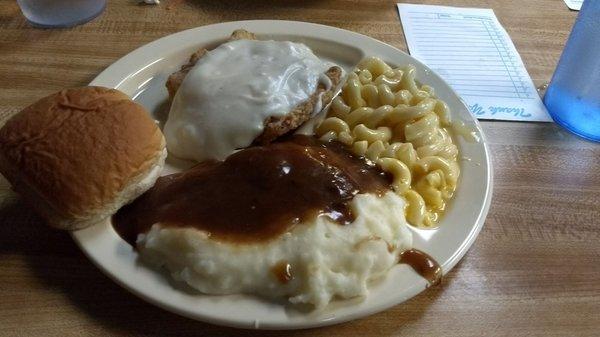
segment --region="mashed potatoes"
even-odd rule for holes
[[[404,200],[391,191],[380,197],[369,194],[359,194],[349,203],[356,220],[348,226],[342,226],[322,216],[315,219],[313,223],[297,224],[291,231],[265,243],[247,244],[238,244],[213,240],[204,232],[198,230],[168,227],[162,228],[160,224],[154,225],[148,233],[138,235],[137,246],[142,258],[156,265],[166,267],[175,279],[185,282],[202,293],[211,294],[226,294],[241,293],[256,294],[269,298],[288,298],[291,303],[307,303],[323,308],[333,297],[348,298],[367,295],[368,281],[384,276],[397,261],[399,253],[411,247],[412,237],[404,216]],[[277,276],[278,265],[289,265],[289,281]]]

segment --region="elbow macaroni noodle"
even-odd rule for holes
[[[433,88],[426,85],[419,86],[415,80],[416,69],[411,65],[394,69],[378,58],[369,57],[362,60],[354,71],[350,73],[340,95],[333,100],[326,118],[316,128],[316,135],[324,140],[337,140],[349,146],[352,152],[374,162],[393,177],[392,189],[407,200],[406,215],[407,219],[412,225],[420,227],[430,227],[435,225],[456,188],[460,170],[457,162],[458,150],[449,133],[451,125],[450,113],[448,105],[435,97]]]

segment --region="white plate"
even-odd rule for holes
[[[108,222],[72,233],[73,238],[89,258],[105,273],[122,286],[148,301],[167,310],[195,319],[222,325],[246,328],[291,329],[330,325],[366,316],[387,309],[414,296],[426,288],[426,282],[404,264],[393,268],[385,279],[373,285],[367,298],[344,301],[334,301],[325,310],[317,312],[300,312],[286,305],[269,302],[248,295],[210,296],[198,294],[170,280],[167,275],[140,264],[133,249],[116,234]],[[139,48],[114,63],[89,84],[116,88],[126,93],[142,104],[159,119],[163,119],[168,95],[164,85],[167,76],[185,62],[191,53],[201,46],[214,46],[227,38],[234,29],[242,28],[257,33],[261,39],[289,40],[306,43],[320,57],[335,62],[349,70],[365,55],[376,55],[393,65],[414,64],[417,68],[419,81],[434,87],[438,96],[449,104],[454,118],[462,120],[473,127],[483,140],[481,128],[454,91],[436,74],[417,60],[395,48],[371,38],[353,32],[316,24],[298,22],[265,20],[222,23],[188,30],[165,37]],[[461,177],[455,196],[437,230],[414,230],[414,246],[430,254],[439,262],[445,274],[462,258],[480,231],[489,207],[492,190],[492,174],[490,158],[485,142],[471,143],[459,139],[458,144],[463,156]],[[171,165],[166,171],[175,170]]]

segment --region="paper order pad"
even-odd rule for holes
[[[564,0],[569,9],[574,10],[580,10],[583,3],[583,0]]]
[[[490,119],[532,121],[552,121],[510,38],[499,22],[491,9],[462,8],[422,5],[398,4],[399,11],[410,54],[423,62],[445,79],[467,103],[472,113],[480,119]]]

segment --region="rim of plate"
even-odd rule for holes
[[[468,116],[466,121],[474,127],[480,139],[484,160],[480,164],[480,169],[484,174],[484,197],[475,216],[475,220],[461,244],[449,258],[442,263],[444,274],[448,273],[466,253],[480,232],[490,207],[493,187],[493,173],[490,152],[479,121],[469,113],[466,104],[443,79],[423,63],[400,50],[390,45],[365,35],[342,29],[314,23],[279,20],[248,20],[219,23],[188,29],[157,39],[134,50],[113,63],[98,75],[89,85],[97,85],[118,88],[129,79],[166,57],[162,56],[178,50],[180,42],[193,40],[197,35],[213,36],[215,42],[229,35],[234,29],[243,28],[261,34],[275,34],[290,35],[334,41],[352,46],[360,45],[362,50],[378,50],[388,55],[401,54],[403,58],[407,58],[419,68],[445,86],[444,90],[457,100],[460,108],[467,112]],[[166,300],[166,296],[160,296],[151,289],[145,289],[143,285],[132,282],[128,277],[129,273],[136,273],[140,267],[131,265],[127,275],[119,273],[103,255],[99,254],[89,241],[90,236],[111,225],[107,222],[87,229],[72,232],[73,239],[88,258],[105,274],[115,282],[139,297],[161,308],[186,317],[218,325],[250,329],[297,329],[317,327],[341,323],[373,314],[399,304],[413,297],[425,289],[425,281],[421,280],[404,289],[398,296],[390,296],[385,301],[339,315],[328,316],[310,320],[290,320],[258,321],[214,313],[209,310],[185,307]],[[134,64],[144,64],[143,68],[131,69]],[[122,252],[113,254],[118,258]],[[172,287],[173,292],[181,291]]]

